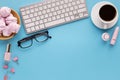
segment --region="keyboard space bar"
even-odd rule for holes
[[[58,20],[54,20],[56,21],[49,22],[44,25],[47,27],[51,27],[65,22],[65,20],[64,19],[60,19]]]

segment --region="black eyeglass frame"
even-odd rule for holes
[[[35,34],[32,35],[24,38],[20,40],[17,42],[18,46],[18,47],[25,48],[31,47],[33,43],[33,39],[34,39],[38,42],[44,42],[48,40],[48,39],[53,37],[49,36],[49,32],[47,31],[43,31],[45,32],[42,32]],[[31,41],[31,44],[29,46],[25,47],[21,46],[21,42],[22,43],[27,41]],[[36,38],[40,36],[46,36],[47,38],[46,39],[42,41],[38,41]]]

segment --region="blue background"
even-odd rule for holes
[[[63,25],[62,26],[50,29],[49,32],[52,37],[53,38],[44,43],[40,44],[35,41],[34,40],[34,44],[31,48],[27,49],[24,49],[18,48],[17,43],[18,40],[27,36],[24,29],[23,24],[21,24],[21,28],[19,32],[13,39],[5,41],[0,41],[0,80],[3,80],[3,76],[5,75],[7,70],[4,70],[2,67],[4,62],[3,59],[4,53],[6,49],[6,44],[11,42],[12,46],[11,53],[12,51],[12,57],[17,56],[19,56],[19,65],[18,65],[13,62],[11,62],[9,68],[14,67],[17,73],[13,74],[9,74],[9,76],[10,80],[120,80],[120,35],[118,38],[117,42],[115,46],[110,46],[110,41],[106,42],[106,43],[102,41],[101,37],[101,33],[106,32],[97,28],[92,24],[90,17],[91,10],[94,5],[98,2],[103,0],[86,0],[89,12],[89,18],[77,21],[69,24]],[[0,6],[6,6],[10,7],[14,9],[20,14],[19,8],[25,5],[41,1],[39,0],[0,0]],[[106,0],[115,4],[118,9],[120,14],[120,1],[118,0]],[[107,31],[112,36],[115,27]],[[120,25],[120,19],[116,25],[116,26]]]

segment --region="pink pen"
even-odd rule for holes
[[[11,44],[7,44],[7,48],[5,53],[4,56],[4,61],[6,62],[10,62],[11,56],[10,50]]]
[[[111,45],[115,45],[118,35],[119,31],[119,27],[116,27],[116,28],[114,32],[110,43]]]

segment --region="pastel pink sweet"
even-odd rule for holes
[[[8,69],[8,65],[4,65],[3,67],[4,69]]]
[[[5,24],[4,20],[0,19],[0,37],[2,34],[3,30],[4,30],[6,25]]]
[[[15,69],[13,68],[11,68],[10,72],[13,73],[15,73]]]
[[[13,22],[8,25],[8,27],[10,27],[9,33],[10,32],[14,33],[18,33],[18,32],[20,28],[20,25],[16,23]]]
[[[14,57],[13,60],[15,62],[19,61],[18,60],[18,57]]]
[[[8,16],[5,20],[7,25],[8,24],[9,24],[13,22],[17,23],[17,18],[15,17],[11,14],[12,15]]]
[[[11,11],[11,9],[7,7],[3,7],[1,8],[0,9],[0,14],[2,17],[6,17],[10,15]]]
[[[5,27],[6,26],[5,22],[3,18],[1,18],[0,21],[0,27]]]
[[[0,28],[0,37],[2,35],[3,31],[5,28]]]
[[[6,26],[4,30],[3,31],[3,36],[9,36],[13,33],[10,31],[10,27]]]

